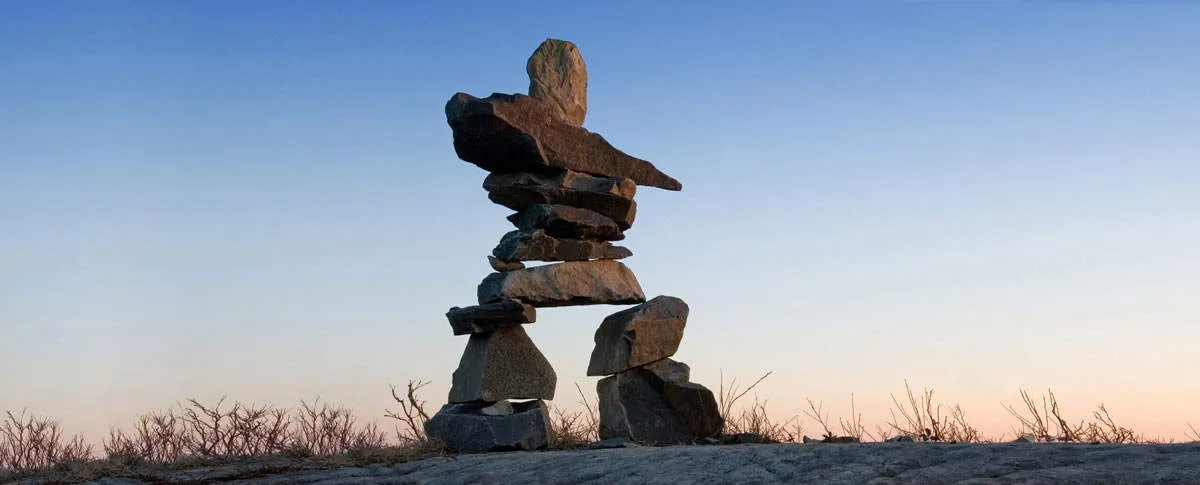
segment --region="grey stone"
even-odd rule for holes
[[[448,122],[453,132],[455,151],[460,158],[490,172],[499,173],[524,171],[541,172],[550,168],[567,169],[602,176],[632,179],[637,184],[681,191],[683,184],[659,170],[651,162],[633,157],[615,148],[599,135],[565,121],[540,101],[525,95],[495,93],[483,99],[457,92],[447,103],[445,110]]]
[[[493,303],[462,308],[458,307],[451,308],[446,314],[455,335],[477,334],[491,332],[506,326],[532,323],[536,322],[536,308],[510,299]]]
[[[689,310],[687,304],[681,299],[668,296],[659,296],[640,305],[613,314],[604,319],[594,335],[595,344],[587,372],[588,376],[601,376],[613,374],[669,357],[677,351],[682,338]]]
[[[548,413],[542,401],[533,401],[513,405],[513,413],[506,416],[482,415],[486,403],[475,403],[447,404],[425,423],[426,434],[444,443],[449,451],[463,453],[514,450],[532,450],[546,448],[550,442],[551,430]]]
[[[484,483],[491,485],[527,485],[545,483],[604,485],[683,484],[912,484],[1195,484],[1200,473],[1200,443],[1155,445],[1050,443],[1034,446],[1005,443],[930,443],[919,446],[866,443],[837,446],[810,446],[784,443],[713,446],[634,447],[613,449],[548,451],[532,453],[492,453],[430,457],[381,466],[347,466],[318,469],[307,468],[303,457],[290,462],[249,468],[242,461],[228,465],[205,465],[201,471],[170,469],[148,463],[124,472],[129,481],[112,482],[132,485],[173,483],[226,482],[242,485],[441,484]],[[37,474],[34,483],[62,472],[46,472]]]
[[[534,204],[507,218],[519,229],[528,230],[543,229],[550,236],[559,238],[613,241],[622,240],[625,236],[614,220],[599,213],[591,210],[559,204]]]
[[[490,201],[514,210],[521,211],[536,204],[552,204],[569,206],[593,211],[615,222],[621,230],[628,229],[636,218],[636,204],[634,200],[636,186],[632,180],[594,176],[568,170],[547,174],[538,174],[526,172],[494,173],[487,176],[483,183],[483,188],[488,191]]]
[[[1022,434],[1016,438],[1013,442],[1016,443],[1036,443],[1039,441],[1035,435],[1026,433],[1027,434]]]
[[[530,339],[522,326],[505,326],[490,333],[472,334],[457,369],[453,372],[453,380],[448,400],[451,404],[478,401],[495,402],[510,399],[553,399],[557,380],[557,376],[551,365]]]
[[[489,255],[487,258],[490,266],[496,271],[501,272],[513,271],[526,268],[524,264],[518,261],[502,261],[493,256]]]
[[[656,373],[644,368],[635,368],[600,380],[597,386],[599,414],[599,435],[601,439],[623,437],[641,443],[655,444],[684,443],[717,436],[723,425],[715,399],[710,391],[698,384],[666,380]]]
[[[907,434],[903,434],[891,437],[886,440],[888,442],[914,442],[915,440],[914,436]]]
[[[630,448],[643,447],[643,445],[633,442],[623,437],[618,437],[598,441],[588,444],[587,449],[603,449]]]
[[[479,410],[480,414],[491,416],[505,416],[514,414],[514,406],[510,401],[504,400],[482,408]]]
[[[517,300],[535,307],[546,307],[601,304],[631,304],[645,301],[645,297],[632,271],[622,263],[612,260],[594,260],[557,263],[504,273],[494,273],[486,277],[478,287],[478,301],[483,304],[505,300]]]
[[[505,234],[493,252],[494,256],[502,260],[515,261],[582,261],[594,259],[621,259],[631,256],[632,252],[625,247],[614,246],[610,243],[577,239],[561,239],[550,236],[543,230],[516,230]]]
[[[527,61],[526,70],[530,80],[529,95],[547,105],[560,117],[569,123],[578,126],[583,124],[587,108],[587,69],[576,45],[570,42],[554,39],[546,39]]]
[[[689,382],[690,378],[690,365],[667,358],[644,365],[643,368],[655,373],[664,380],[683,383]]]

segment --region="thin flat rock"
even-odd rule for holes
[[[548,235],[559,238],[580,239],[590,239],[606,241],[617,241],[625,238],[620,226],[612,219],[592,210],[558,204],[534,204],[506,218],[519,229],[528,230],[544,230]]]
[[[608,242],[573,239],[561,239],[550,236],[543,230],[516,230],[505,234],[492,254],[499,259],[510,261],[581,261],[597,259],[622,259],[633,255],[626,247],[615,246]]]
[[[485,178],[483,185],[491,201],[514,210],[521,211],[538,204],[564,205],[593,211],[615,222],[621,230],[628,229],[632,224],[636,215],[636,204],[634,200],[636,185],[632,180],[595,176],[567,170],[549,174],[539,174],[527,172],[494,173]]]
[[[516,300],[537,307],[547,307],[600,304],[628,304],[645,302],[645,296],[632,271],[622,263],[612,260],[594,260],[557,263],[504,273],[494,273],[486,277],[478,288],[478,302],[482,304],[506,300]]]

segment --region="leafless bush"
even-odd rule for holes
[[[822,429],[822,438],[829,439],[836,436],[830,426],[829,414],[823,410],[823,402],[815,402],[811,399],[807,399],[809,406],[809,410],[802,411],[804,414],[818,423]]]
[[[1022,431],[1032,434],[1040,441],[1111,443],[1148,443],[1153,441],[1135,433],[1131,429],[1117,425],[1103,404],[1099,405],[1097,410],[1093,412],[1094,421],[1080,420],[1078,424],[1074,424],[1066,419],[1052,390],[1048,389],[1046,395],[1041,398],[1041,405],[1025,390],[1019,390],[1027,415],[1017,411],[1013,406],[1005,404],[1005,408],[1020,422]]]
[[[934,391],[926,388],[918,398],[905,380],[907,402],[903,405],[894,395],[890,395],[894,406],[890,411],[891,419],[888,424],[895,432],[911,436],[917,441],[979,442],[980,438],[977,428],[969,424],[961,407],[957,404],[950,408],[948,417],[943,417],[941,404],[936,402],[933,397]]]
[[[401,444],[412,444],[424,442],[427,438],[424,425],[429,420],[429,416],[424,408],[426,402],[417,398],[417,393],[431,382],[425,381],[414,381],[410,380],[407,385],[407,392],[403,397],[398,395],[395,386],[391,386],[391,394],[393,398],[400,406],[400,412],[395,412],[385,408],[385,416],[396,420],[400,423],[397,427],[395,433],[398,440]]]
[[[781,442],[797,442],[803,435],[803,426],[796,415],[781,421],[771,417],[767,410],[767,400],[761,400],[756,396],[753,402],[737,415],[725,417],[725,434],[751,433],[759,435],[769,440]]]
[[[1188,422],[1187,426],[1190,432],[1189,437],[1194,440],[1200,442],[1200,430],[1199,430],[1191,424]]]
[[[183,424],[173,412],[167,411],[139,416],[132,432],[128,434],[115,428],[110,430],[109,437],[102,442],[102,447],[107,457],[163,462],[173,461],[183,455],[187,450],[187,441],[185,440]]]
[[[584,410],[571,413],[566,412],[558,408],[551,408],[551,431],[552,441],[549,446],[553,449],[562,449],[580,447],[599,439],[598,433],[599,429],[598,403],[589,402],[578,383],[575,386],[580,399],[579,403],[583,406]]]
[[[722,371],[719,378],[721,379],[718,395],[718,402],[719,410],[725,422],[725,429],[722,431],[726,434],[730,434],[730,425],[733,414],[733,407],[737,402],[769,376],[773,373],[771,372],[766,373],[744,389],[740,389],[736,378],[732,379],[727,387]]]
[[[356,449],[382,447],[388,439],[373,422],[362,427],[358,425],[356,419],[348,409],[323,403],[318,400],[311,405],[301,401],[301,407],[296,423],[297,428],[295,437],[291,445],[292,449],[311,455],[328,455]]]
[[[90,459],[92,455],[92,447],[84,442],[83,438],[77,435],[67,440],[63,438],[61,429],[57,420],[35,416],[23,410],[18,415],[8,410],[0,424],[0,468],[15,470],[30,470],[43,468],[66,462],[72,462]]]

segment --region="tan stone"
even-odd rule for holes
[[[632,308],[615,313],[604,319],[594,336],[595,347],[592,353],[587,375],[592,376],[612,375],[636,367],[662,360],[675,354],[682,338],[689,310],[687,304],[681,299],[668,296],[660,296]]]
[[[582,57],[576,45],[570,42],[554,39],[546,39],[527,61],[526,70],[530,80],[529,95],[545,103],[567,122],[580,127],[584,123],[587,107],[587,71]]]

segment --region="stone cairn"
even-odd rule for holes
[[[448,403],[426,423],[427,433],[453,451],[470,452],[544,448],[552,438],[545,400],[554,399],[557,378],[554,370],[521,325],[536,322],[536,308],[596,304],[639,304],[605,318],[597,330],[587,375],[605,377],[598,382],[600,438],[620,438],[643,443],[686,443],[718,435],[723,423],[711,390],[689,381],[689,366],[669,359],[680,345],[689,306],[676,297],[660,296],[647,301],[632,270],[617,260],[633,255],[629,249],[613,245],[635,221],[637,184],[678,191],[683,185],[648,162],[622,153],[600,136],[581,127],[586,113],[587,71],[575,44],[552,39],[544,41],[528,60],[529,94],[495,94],[481,99],[459,92],[448,101],[445,109],[458,157],[490,172],[482,184],[492,202],[517,211],[507,218],[517,229],[504,235],[488,260],[494,271],[477,286],[478,305],[452,308],[446,313],[454,334],[471,336],[453,378]],[[554,263],[526,268],[526,260]]]

